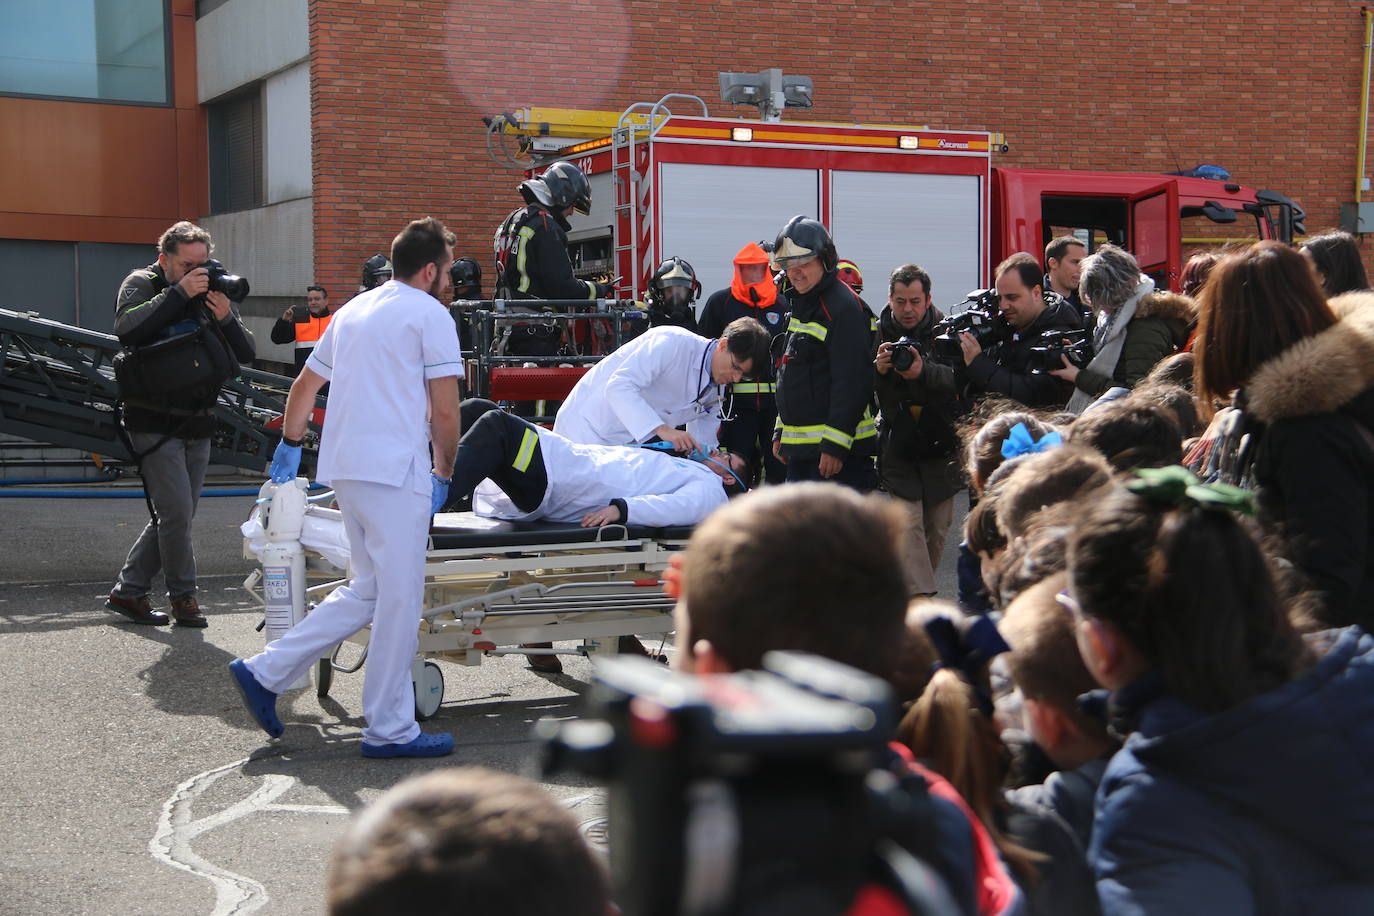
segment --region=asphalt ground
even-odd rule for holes
[[[604,794],[592,782],[573,775],[540,776],[532,726],[538,718],[578,716],[593,671],[587,659],[564,657],[565,674],[536,674],[518,657],[489,658],[478,668],[443,662],[445,702],[424,729],[454,733],[457,752],[439,760],[370,760],[359,756],[362,674],[338,674],[324,700],[311,688],[282,696],[279,708],[287,733],[272,742],[251,722],[227,674],[227,662],[261,648],[261,609],[241,585],[253,564],[243,558],[238,526],[249,512],[251,497],[203,498],[195,525],[200,600],[211,621],[208,630],[136,626],[103,608],[103,600],[147,514],[142,499],[0,499],[5,539],[0,544],[0,855],[0,914],[169,914],[322,913],[328,853],[351,813],[405,777],[445,765],[480,765],[533,777],[571,809],[594,843],[604,839]],[[947,551],[940,591],[952,594],[952,554]]]

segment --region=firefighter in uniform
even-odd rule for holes
[[[728,405],[719,433],[721,448],[742,458],[752,473],[762,461],[762,475],[768,483],[782,483],[786,476],[786,468],[773,454],[771,443],[777,416],[773,366],[771,362],[756,367],[750,378],[732,385]],[[767,329],[775,343],[786,330],[788,309],[769,270],[769,255],[760,244],[751,242],[743,247],[734,259],[734,277],[730,287],[713,293],[706,302],[699,321],[699,334],[708,337],[718,337],[729,323],[740,317],[754,317]]]
[[[690,263],[679,257],[672,257],[663,261],[653,275],[648,292],[648,305],[649,327],[656,327],[668,325],[682,327],[694,333],[698,333],[698,324],[693,303],[700,297],[701,285]]]
[[[298,306],[289,307],[271,328],[270,337],[273,343],[282,345],[294,342],[294,374],[298,376],[311,353],[328,326],[334,310],[329,306],[327,290],[323,286],[314,285],[307,287],[307,306],[303,310]]]
[[[827,230],[817,221],[797,215],[778,234],[771,263],[786,272],[791,312],[782,360],[778,370],[776,398],[779,417],[773,440],[774,455],[787,464],[787,482],[828,479],[861,490],[873,489],[876,428],[871,406],[874,388],[873,351],[876,320],[849,286],[838,279],[836,247]]]
[[[607,296],[610,288],[604,284],[575,278],[567,252],[569,224],[568,219],[572,212],[589,213],[591,203],[590,184],[580,169],[570,163],[558,162],[549,167],[542,176],[521,182],[520,191],[527,205],[512,212],[497,231],[494,241],[497,270],[497,299],[595,299]]]

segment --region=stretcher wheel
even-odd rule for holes
[[[444,684],[442,673],[438,665],[431,661],[426,661],[419,678],[413,681],[415,701],[415,713],[417,721],[426,721],[437,712],[443,700]]]
[[[322,699],[328,696],[333,681],[333,667],[331,658],[322,658],[317,662],[316,673],[316,688],[317,698]]]

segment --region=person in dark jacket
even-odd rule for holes
[[[1135,257],[1114,245],[1105,245],[1083,262],[1082,289],[1095,315],[1093,359],[1081,369],[1062,356],[1063,367],[1050,373],[1074,385],[1075,390],[1068,404],[1068,411],[1079,414],[1111,387],[1131,389],[1159,362],[1185,347],[1196,318],[1196,306],[1190,299],[1170,292],[1155,292],[1153,280],[1141,274]]]
[[[817,221],[797,215],[779,233],[772,256],[774,266],[784,269],[793,292],[788,296],[792,311],[777,383],[778,426],[772,443],[775,456],[787,464],[787,481],[830,479],[863,490],[873,489],[876,425],[869,406],[873,395],[874,318],[850,287],[838,279],[836,247],[825,227]]]
[[[879,474],[883,489],[902,500],[908,513],[907,569],[913,594],[931,596],[937,592],[935,577],[952,517],[953,497],[963,484],[957,457],[959,441],[952,422],[957,409],[955,369],[933,357],[933,327],[945,317],[930,301],[930,275],[918,266],[909,264],[896,268],[889,278],[889,300],[879,319],[879,345],[874,365],[877,375],[875,386],[880,409]],[[895,346],[898,340],[914,341],[914,345]]]
[[[299,306],[290,306],[274,324],[270,332],[270,340],[277,345],[294,344],[294,375],[298,376],[305,363],[327,328],[334,309],[330,307],[327,290],[322,286],[312,285],[307,288],[307,306],[303,309]]]
[[[123,424],[136,455],[152,515],[133,546],[104,606],[137,624],[166,625],[170,618],[152,607],[149,596],[156,574],[162,572],[176,625],[202,628],[208,624],[196,600],[196,570],[191,527],[210,456],[210,438],[216,425],[213,410],[219,390],[206,394],[170,394],[165,397],[123,398]],[[176,324],[206,323],[206,333],[219,333],[239,363],[251,362],[255,355],[255,343],[224,293],[209,289],[209,273],[202,265],[208,259],[213,243],[207,230],[182,220],[159,237],[157,262],[127,275],[120,288],[115,307],[114,331],[124,346],[134,348],[154,342]]]
[[[591,203],[590,185],[584,173],[571,163],[559,162],[550,166],[540,177],[528,179],[519,185],[526,206],[513,211],[497,230],[494,241],[497,270],[497,299],[596,299],[608,295],[609,287],[601,283],[575,278],[567,250],[568,217],[575,211],[588,214]]]
[[[1023,252],[1012,255],[996,268],[995,279],[999,311],[1007,325],[1003,338],[985,350],[970,333],[959,335],[965,363],[964,373],[974,394],[998,393],[1031,407],[1062,406],[1068,401],[1072,389],[1069,383],[1048,373],[1034,374],[1029,371],[1030,349],[1045,343],[1041,336],[1048,331],[1081,330],[1082,319],[1080,313],[1056,294],[1044,294],[1039,263],[1030,255]]]
[[[749,378],[731,386],[728,415],[720,425],[719,440],[722,448],[744,459],[751,475],[748,481],[752,486],[758,476],[755,470],[762,463],[762,477],[772,484],[785,481],[786,467],[773,454],[771,445],[776,419],[774,369],[770,361],[767,365],[756,365]],[[720,337],[731,322],[742,317],[756,318],[769,333],[774,342],[786,331],[788,306],[780,296],[768,267],[770,257],[760,244],[752,242],[745,245],[734,258],[734,276],[730,287],[715,292],[707,299],[700,316],[698,334],[709,337]]]
[[[1202,294],[1196,356],[1197,390],[1203,402],[1225,397],[1239,387],[1236,403],[1253,423],[1253,476],[1265,517],[1279,527],[1289,557],[1321,599],[1320,617],[1332,627],[1356,623],[1374,631],[1374,293],[1348,293],[1327,303],[1303,257],[1292,249],[1275,243],[1260,243],[1221,262]]]
[[[1098,796],[1090,856],[1105,914],[1360,914],[1374,911],[1374,792],[1368,775],[1374,754],[1374,638],[1354,626],[1330,635],[1334,644],[1318,660],[1295,632],[1273,568],[1252,527],[1238,514],[1249,510],[1247,494],[1235,488],[1205,484],[1178,467],[1137,471],[1136,478],[1088,506],[1069,543],[1069,588],[1059,598],[1075,619],[1079,646],[1092,676],[1111,692],[1112,727],[1129,738],[1108,765]]]

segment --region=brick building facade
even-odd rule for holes
[[[1098,3],[1007,0],[959,5],[922,0],[879,7],[853,0],[780,8],[720,0],[668,6],[639,0],[464,0],[356,0],[348,1],[309,3],[316,275],[331,286],[355,284],[362,259],[386,247],[400,223],[418,214],[436,214],[458,233],[461,251],[488,263],[492,230],[517,201],[518,171],[494,164],[485,152],[480,117],[521,106],[617,109],[673,91],[699,94],[716,113],[750,117],[752,110],[719,103],[717,72],[775,67],[814,78],[816,106],[786,118],[929,125],[1004,132],[1011,149],[993,163],[1030,167],[1166,171],[1206,162],[1224,165],[1238,182],[1282,191],[1307,209],[1309,231],[1337,225],[1340,204],[1354,200],[1364,29],[1360,4],[1339,0],[1241,5],[1181,0]]]

